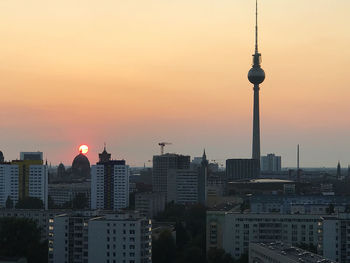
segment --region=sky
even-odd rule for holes
[[[20,151],[42,151],[50,163],[70,165],[81,143],[89,145],[90,150],[87,156],[94,164],[105,142],[114,159],[124,158],[132,166],[151,165],[152,156],[159,153],[159,142],[171,142],[164,151],[200,156],[205,148],[209,159],[222,163],[228,158],[249,158],[251,154],[253,89],[247,78],[254,50],[255,0],[88,0],[80,1],[62,0],[58,1],[36,0],[30,1],[0,0],[0,148],[7,160],[18,158]],[[350,0],[259,0],[259,50],[262,54],[262,66],[267,76],[260,90],[261,154],[274,153],[282,156],[282,166],[296,166],[296,144],[301,144],[301,167],[335,167],[339,159],[344,168],[350,163],[350,103],[350,87],[348,81],[350,53]]]

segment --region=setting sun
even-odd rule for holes
[[[87,145],[81,145],[79,148],[79,152],[83,154],[86,154],[87,153],[89,149]]]

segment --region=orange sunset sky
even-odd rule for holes
[[[88,0],[82,1],[62,0],[58,1],[36,0],[29,1],[1,0],[0,5],[0,119],[0,147],[7,160],[18,158],[20,151],[42,151],[49,162],[70,165],[81,143],[90,145],[89,160],[95,163],[105,141],[113,158],[125,158],[130,165],[151,165],[152,155],[159,153],[158,141],[172,142],[167,151],[199,156],[205,146],[208,158],[223,162],[226,158],[251,157],[253,89],[246,77],[251,65],[251,56],[254,50],[254,0]],[[340,159],[343,168],[350,163],[350,79],[350,0],[259,0],[259,49],[262,54],[262,65],[267,75],[260,91],[261,115],[261,144],[262,154],[273,152],[282,156],[282,166],[295,166],[297,142],[301,144],[301,165],[305,167],[335,166]]]

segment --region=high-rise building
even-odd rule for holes
[[[59,263],[63,262],[72,263],[93,263],[98,262],[115,263],[119,262],[138,263],[151,263],[152,235],[152,227],[151,220],[141,217],[136,214],[112,214],[94,213],[86,211],[64,214],[54,217],[53,221],[53,225],[50,231],[49,250],[49,263]]]
[[[190,156],[187,156],[175,154],[171,154],[167,153],[168,154],[157,155],[159,156],[153,156],[153,160],[152,183],[152,187],[154,192],[158,192],[163,193],[166,197],[167,201],[167,189],[168,185],[167,181],[168,175],[168,170],[171,169],[179,170],[184,169],[190,169]]]
[[[276,156],[275,154],[271,153],[272,154],[268,154],[265,156],[261,156],[261,171],[266,172],[276,172],[281,171],[281,156]]]
[[[238,180],[248,180],[258,178],[260,173],[260,160],[256,159],[227,159],[226,162],[226,176],[227,180],[231,181]]]
[[[92,166],[91,173],[91,208],[94,209],[120,210],[129,206],[129,167],[124,160],[110,160],[111,155],[107,152],[105,147],[104,150],[99,156],[100,160],[97,164]]]
[[[179,169],[177,170],[173,169],[169,169],[167,176],[167,202],[174,202],[180,204],[193,204],[198,203],[198,182],[199,176],[198,171],[187,169],[189,170]]]
[[[0,187],[0,206],[5,206],[7,198],[10,197],[14,206],[20,200],[28,197],[39,198],[43,203],[46,210],[48,207],[48,170],[47,166],[43,164],[42,153],[38,152],[33,153],[21,152],[21,160],[15,160],[9,163],[4,163],[0,165],[0,185],[4,187]]]
[[[168,202],[174,201],[175,203],[182,204],[193,204],[198,203],[206,205],[207,197],[207,180],[208,160],[207,162],[205,151],[204,151],[202,159],[200,166],[196,166],[191,169],[169,169],[167,177],[167,190]]]
[[[248,74],[248,78],[251,83],[254,84],[254,97],[253,120],[253,132],[252,155],[252,159],[260,160],[260,124],[259,101],[259,92],[260,88],[259,85],[264,81],[265,77],[265,73],[261,66],[261,55],[258,50],[258,22],[257,1],[256,4],[256,11],[255,42],[255,52],[253,55],[253,64]]]
[[[0,207],[6,207],[6,202],[8,199],[12,201],[12,206],[13,206],[18,202],[19,196],[19,169],[18,165],[4,164],[0,164]]]

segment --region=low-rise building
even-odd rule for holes
[[[249,248],[249,263],[302,263],[300,262],[309,263],[335,263],[335,261],[329,260],[324,257],[296,247],[280,242],[272,242],[270,243],[250,243]]]
[[[90,182],[85,182],[81,183],[61,184],[49,184],[48,190],[48,194],[51,199],[54,203],[54,204],[59,206],[71,201],[79,194],[83,194],[84,195],[88,198],[89,202],[89,208],[90,206],[90,197],[91,189]]]
[[[318,229],[320,219],[320,215],[300,215],[284,214],[268,213],[262,214],[244,213],[240,213],[221,211],[207,211],[207,251],[211,248],[221,248],[232,255],[236,259],[242,256],[242,254],[247,253],[249,248],[249,242],[271,242],[280,241],[294,245],[303,243],[317,247],[320,236]]]
[[[140,214],[145,216],[149,218],[152,218],[158,215],[159,213],[164,211],[166,202],[165,201],[165,195],[162,193],[155,193],[148,192],[144,193],[136,193],[135,196],[135,210],[139,212],[140,212]]]

